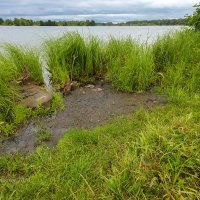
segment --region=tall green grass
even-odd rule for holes
[[[19,74],[19,76],[24,74],[22,73],[26,70],[31,74],[30,79],[30,81],[34,81],[37,84],[43,84],[44,82],[42,74],[42,66],[40,60],[39,52],[31,48],[27,48],[22,46],[18,46],[14,44],[6,43],[3,48],[6,53],[10,63],[15,65],[16,69]]]
[[[107,52],[106,54],[108,58],[108,72],[107,76],[112,82],[112,84],[122,90],[131,91],[140,91],[149,89],[150,85],[154,82],[155,77],[153,57],[152,52],[150,47],[144,44],[139,44],[130,37],[123,39],[119,39],[111,38],[107,46]]]
[[[174,98],[178,98],[187,94],[198,93],[200,89],[200,53],[199,32],[195,32],[188,30],[181,31],[170,33],[159,39],[151,46],[144,44],[139,44],[130,37],[122,39],[110,38],[109,42],[104,42],[93,36],[84,39],[79,33],[68,33],[61,37],[47,40],[44,44],[45,57],[48,67],[52,74],[52,79],[54,83],[62,84],[69,80],[76,80],[80,81],[89,79],[95,77],[103,77],[111,81],[113,85],[122,90],[129,91],[142,91],[150,89],[153,86],[161,86],[162,90]],[[43,83],[42,70],[38,52],[29,48],[25,48],[11,44],[5,44],[3,47],[5,52],[1,54],[0,60],[1,64],[1,111],[4,117],[13,106],[13,100],[16,93],[16,84],[15,80],[22,76],[25,70],[29,71],[31,75],[31,80],[38,84]]]
[[[54,83],[62,84],[70,79],[77,80],[93,77],[106,77],[112,81],[113,85],[123,90],[129,91],[140,90],[144,90],[148,89],[155,79],[153,58],[151,48],[146,45],[140,45],[130,38],[124,39],[119,39],[111,38],[107,43],[100,40],[97,37],[91,36],[87,38],[82,37],[79,33],[66,33],[63,37],[54,39],[47,40],[44,45],[46,53],[47,63],[52,74],[52,79]]]
[[[15,103],[14,102],[14,97],[15,97],[17,93],[16,88],[14,82],[12,85],[11,82],[17,77],[17,73],[15,68],[14,65],[7,64],[9,63],[9,62],[8,58],[6,58],[2,55],[0,53],[0,121],[3,121],[10,115]]]
[[[181,31],[170,33],[165,36],[158,39],[153,46],[153,53],[156,72],[161,75],[161,87],[166,91],[172,96],[179,91],[183,93],[187,92],[188,94],[192,93],[196,93],[200,92],[200,44],[199,40],[200,36],[200,33],[188,30],[183,30],[185,31]]]
[[[183,30],[167,34],[163,37],[161,37],[151,46],[144,44],[140,44],[135,41],[131,37],[122,39],[112,38],[107,42],[104,42],[93,36],[86,38],[82,37],[79,33],[75,32],[71,33],[66,33],[63,37],[50,39],[44,43],[44,50],[46,53],[46,59],[48,67],[52,74],[52,79],[54,83],[62,84],[69,80],[80,80],[92,77],[105,77],[112,82],[113,85],[122,90],[131,91],[138,91],[147,90],[154,85],[161,86],[164,88],[177,88],[185,90],[186,88],[190,92],[199,90],[199,63],[200,57],[199,48],[199,32],[195,32],[188,30]],[[187,80],[187,84],[185,84],[185,80]]]
[[[80,80],[85,78],[89,78],[95,76],[100,76],[103,70],[104,65],[103,64],[103,59],[104,51],[103,53],[102,42],[98,38],[92,37],[85,39],[78,33],[67,33],[62,37],[58,39],[50,39],[46,41],[44,45],[46,54],[46,58],[49,69],[52,74],[52,79],[54,83],[62,84],[70,79],[71,80]]]
[[[17,80],[24,76],[25,73],[30,73],[29,82],[36,84],[43,84],[42,67],[40,61],[39,52],[33,49],[15,45],[13,44],[6,44],[1,46],[0,61],[0,136],[5,135],[10,135],[12,132],[15,125],[22,120],[17,120],[21,114],[21,111],[19,109],[21,105],[18,105],[21,98],[19,90],[20,86]],[[29,112],[24,105],[21,110],[25,113],[29,116]],[[23,119],[27,119],[24,116]]]

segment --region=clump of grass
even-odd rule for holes
[[[85,39],[78,33],[68,33],[58,39],[50,39],[45,42],[45,47],[48,66],[52,74],[52,78],[54,83],[62,84],[70,79],[80,81],[92,77],[104,77],[108,71],[107,78],[111,80],[115,86],[123,90],[131,91],[136,90],[145,90],[149,88],[154,79],[154,64],[151,49],[146,45],[140,45],[130,38],[120,40],[112,38],[107,44],[98,39],[97,37],[91,36]]]
[[[14,99],[17,94],[17,89],[15,85],[10,83],[14,81],[17,76],[17,72],[15,67],[14,66],[14,65],[8,63],[8,58],[5,58],[1,53],[0,56],[0,121],[4,121],[5,119],[9,119],[13,114],[13,108],[15,104]]]
[[[52,137],[52,133],[48,130],[46,130],[48,129],[42,126],[40,126],[39,129],[35,130],[34,132],[38,135],[37,139],[37,143],[40,144],[44,142],[49,141]]]
[[[153,50],[154,60],[156,68],[157,73],[162,74],[161,86],[166,92],[172,96],[179,91],[185,91],[182,93],[198,93],[200,90],[200,42],[199,44],[200,33],[189,30],[183,30],[185,31],[174,32],[167,35],[163,37],[158,39],[153,46]]]
[[[140,91],[147,90],[153,82],[155,78],[153,58],[151,48],[144,44],[140,45],[134,41],[131,37],[123,39],[119,39],[111,38],[108,44],[107,48],[107,52],[106,54],[108,58],[108,79],[112,80],[113,85],[117,87],[122,90],[131,91],[135,91],[133,90]]]
[[[37,84],[43,84],[44,82],[42,74],[42,66],[40,62],[39,53],[35,50],[30,48],[26,48],[22,46],[16,46],[18,45],[8,43],[4,45],[4,49],[7,54],[7,55],[9,62],[10,63],[14,64],[17,70],[19,76],[24,74],[23,73],[27,70],[31,75],[30,78],[30,80],[35,82]]]
[[[86,71],[88,71],[88,76],[96,76],[98,77],[103,76],[106,70],[106,66],[107,64],[105,58],[106,53],[105,49],[105,45],[103,41],[98,38],[94,36],[89,36],[89,37],[86,41],[86,51],[87,49],[86,58],[86,62],[85,67],[86,65]]]
[[[11,59],[10,55],[3,53],[1,53],[0,56],[0,108],[0,122],[1,120],[0,131],[1,135],[8,135],[12,134],[14,129],[14,125],[16,124],[23,119],[26,118],[22,113],[23,111],[24,113],[25,109],[21,109],[21,115],[17,115],[20,113],[18,108],[20,107],[20,105],[18,106],[16,100],[20,98],[20,95],[18,89],[18,85],[16,81],[20,74],[20,71],[18,67],[17,69],[16,63]]]
[[[103,69],[103,52],[102,43],[99,39],[91,36],[85,40],[80,34],[75,32],[76,33],[67,33],[58,39],[50,39],[45,42],[45,47],[47,63],[50,70],[52,74],[52,79],[54,83],[62,84],[70,79],[71,80],[79,80],[89,78],[95,76],[97,76],[102,73]]]
[[[199,39],[200,33],[189,30],[185,29],[187,30],[178,31],[169,33],[157,39],[157,40],[153,45],[153,50],[154,60],[156,68],[156,71],[161,72],[165,72],[168,66],[170,65],[174,65],[180,63],[180,61],[193,64],[199,63],[199,51],[200,45],[198,41]]]
[[[21,123],[31,116],[35,116],[47,114],[55,112],[64,106],[62,99],[57,93],[54,94],[54,98],[51,105],[47,108],[39,107],[33,111],[20,104],[20,98],[21,98],[19,90],[20,84],[18,84],[18,78],[23,77],[25,72],[30,73],[29,81],[35,84],[43,84],[42,68],[39,57],[39,52],[35,51],[34,49],[26,48],[12,44],[6,44],[2,46],[3,50],[0,54],[0,136],[11,135],[14,131],[17,125]]]
[[[17,125],[21,123],[29,117],[38,115],[38,113],[42,114],[54,112],[61,107],[59,106],[63,107],[63,103],[57,94],[54,95],[54,99],[51,105],[47,109],[41,108],[37,108],[36,110],[32,111],[19,103],[20,98],[20,93],[18,89],[21,86],[17,83],[17,79],[21,76],[23,76],[24,70],[26,70],[31,74],[30,81],[32,81],[36,84],[43,84],[42,69],[41,65],[39,61],[39,55],[33,50],[24,49],[15,45],[7,44],[3,46],[5,51],[0,54],[0,114],[0,136],[6,135],[10,135],[13,133],[14,129]]]
[[[29,117],[31,116],[33,111],[32,112],[31,108],[26,107],[26,106],[21,104],[17,104],[14,108],[14,117],[13,122],[16,126],[17,125],[23,122]]]
[[[57,83],[62,84],[70,79],[69,77],[69,73],[67,69],[66,62],[65,64],[64,51],[60,43],[59,39],[52,39],[54,38],[47,40],[44,45],[45,45],[46,61],[46,62],[48,66],[48,70],[50,70],[51,74],[51,78],[54,84]]]

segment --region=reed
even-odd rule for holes
[[[157,73],[161,74],[161,87],[171,96],[178,97],[175,95],[181,91],[184,91],[180,93],[187,93],[189,94],[194,93],[198,93],[200,90],[200,42],[199,44],[200,33],[188,30],[181,31],[170,33],[163,37],[158,39],[153,46],[153,52],[155,67]]]
[[[68,33],[58,39],[57,38],[47,40],[44,45],[46,53],[47,62],[52,75],[53,82],[56,83],[62,84],[70,79],[77,80],[93,77],[106,77],[117,87],[123,90],[131,91],[136,90],[145,90],[149,88],[154,79],[154,66],[151,48],[146,45],[139,45],[132,38],[124,39],[117,39],[111,38],[109,42],[106,43],[93,36],[84,39],[79,33]]]
[[[16,84],[11,84],[15,79],[17,76],[17,71],[14,65],[10,64],[12,65],[9,64],[9,59],[4,57],[1,53],[0,55],[0,121],[4,121],[5,119],[10,117],[13,113],[12,113],[14,105],[15,105],[14,100],[14,98],[17,94],[17,89],[15,85]]]
[[[131,91],[143,91],[149,89],[154,80],[155,73],[154,72],[154,66],[152,52],[150,47],[144,44],[139,44],[130,37],[123,39],[119,39],[111,38],[107,46],[107,52],[106,54],[108,58],[108,72],[107,76],[112,82],[112,84],[122,90]]]
[[[80,80],[86,78],[86,79],[94,76],[98,76],[103,70],[103,51],[102,44],[99,39],[91,36],[85,40],[79,33],[75,32],[76,33],[65,33],[62,37],[58,39],[52,38],[44,42],[44,47],[46,54],[46,59],[49,69],[52,74],[52,79],[54,83],[62,84],[70,79],[71,80]]]
[[[54,98],[52,105],[46,109],[37,108],[34,112],[31,111],[23,105],[20,104],[21,96],[19,90],[21,84],[27,84],[20,81],[25,75],[25,73],[28,74],[28,78],[27,82],[30,83],[39,85],[43,84],[42,66],[40,60],[39,52],[33,49],[15,45],[13,44],[6,44],[2,46],[0,57],[0,137],[5,136],[11,135],[18,124],[24,121],[29,117],[35,115],[35,113],[40,112],[37,110],[43,110],[39,113],[49,113],[57,109],[56,106],[58,107],[61,105],[53,102],[58,101]]]
[[[23,75],[24,71],[28,71],[31,75],[30,76],[30,81],[32,81],[36,84],[42,84],[44,83],[42,73],[42,66],[40,60],[39,52],[31,48],[27,48],[22,46],[18,46],[14,44],[8,43],[4,45],[3,48],[7,55],[6,55],[10,64],[14,64],[16,68],[19,75]]]
[[[25,48],[20,46],[17,46],[13,44],[6,44],[2,46],[3,51],[0,55],[0,67],[1,65],[0,72],[0,108],[1,112],[0,117],[0,121],[5,121],[10,122],[15,116],[16,97],[19,97],[18,87],[17,80],[21,76],[23,76],[24,71],[27,70],[30,72],[30,81],[34,81],[37,84],[42,84],[43,82],[42,71],[42,67],[39,60],[39,54],[35,51],[32,49]]]

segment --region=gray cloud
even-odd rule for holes
[[[35,19],[53,19],[60,20],[64,19],[71,20],[78,20],[93,19],[97,21],[123,21],[143,19],[151,19],[174,18],[178,18],[183,17],[187,14],[191,14],[194,10],[192,6],[196,3],[198,3],[198,0],[132,0],[75,0],[71,1],[65,0],[23,0],[0,0],[0,17],[6,18],[23,17]]]

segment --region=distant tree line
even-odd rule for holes
[[[186,19],[164,19],[160,20],[150,20],[134,21],[130,21],[125,24],[132,25],[134,25],[139,26],[137,25],[143,26],[147,26],[156,25],[160,26],[161,25],[170,25],[168,26],[173,25],[188,25],[188,20]]]
[[[9,19],[2,20],[4,19],[0,18],[0,25],[11,26],[94,26],[96,25],[95,21],[91,20],[81,21],[57,21],[49,20],[45,21],[39,20],[41,21],[35,21],[30,19],[18,18],[14,18],[13,20]]]
[[[9,19],[2,20],[4,19],[0,18],[0,25],[11,26],[116,26],[114,25],[123,26],[151,26],[156,25],[160,26],[163,25],[188,25],[188,19],[172,19],[152,20],[148,20],[136,21],[132,21],[120,23],[114,23],[110,22],[104,23],[98,23],[93,20],[79,21],[57,21],[49,20],[45,21],[39,20],[41,21],[35,21],[30,19],[18,18],[14,18],[13,20]]]

